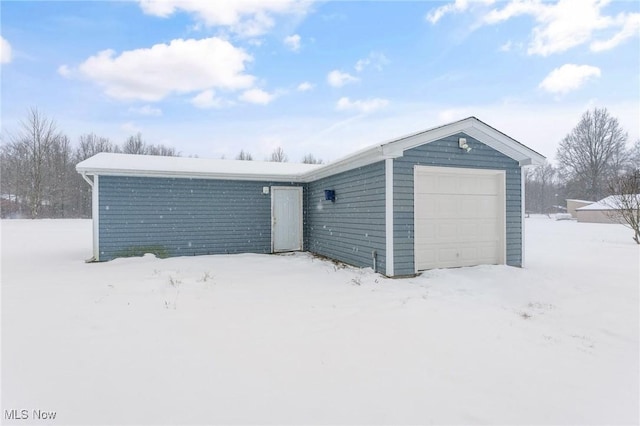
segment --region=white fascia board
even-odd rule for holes
[[[546,159],[545,157],[488,125],[476,119],[472,123],[472,128],[480,132],[480,138],[484,137],[488,141],[487,145],[518,161],[523,165],[533,165],[535,166],[543,164]],[[485,140],[479,139],[483,142]]]
[[[405,151],[461,132],[468,128],[469,129],[471,117],[463,120],[433,129],[406,136],[402,138],[391,141],[383,145],[383,151],[390,155],[401,156]]]
[[[401,156],[405,150],[410,149],[460,133],[464,133],[474,138],[490,147],[519,162],[520,165],[539,165],[543,163],[546,158],[496,130],[473,117],[470,117],[459,121],[430,130],[408,136],[388,143],[383,146],[383,152],[397,156]]]
[[[465,133],[501,153],[519,162],[519,166],[532,165],[539,165],[543,163],[546,158],[530,150],[524,146],[516,142],[511,140],[503,135],[490,129],[483,129],[475,126],[464,131]]]
[[[383,146],[378,145],[355,154],[356,155],[349,156],[320,168],[301,175],[302,181],[307,182],[313,181],[334,175],[378,162],[390,158],[398,157],[383,153]]]
[[[107,169],[82,169],[78,168],[79,172],[97,176],[119,176],[142,177],[167,178],[202,179],[223,180],[265,181],[278,182],[303,182],[301,175],[263,174],[257,174],[215,173],[179,172],[161,171],[163,172],[129,170]]]
[[[511,144],[499,139],[496,135],[492,135],[479,128],[474,126],[465,130],[463,132],[476,139],[497,151],[519,162],[530,160],[530,157],[520,152]]]
[[[185,172],[157,171],[129,169],[76,167],[78,172],[94,175],[129,176],[180,178],[231,180],[289,182],[306,183],[388,159],[402,157],[405,151],[459,133],[465,133],[492,148],[519,162],[520,166],[541,165],[546,158],[472,116],[465,119],[429,130],[423,131],[392,140],[357,152],[337,161],[307,172],[283,174],[254,173],[250,174],[245,173]]]

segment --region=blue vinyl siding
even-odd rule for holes
[[[305,250],[360,267],[373,267],[372,250],[377,252],[377,271],[385,273],[385,172],[384,161],[324,178],[307,184],[305,198],[306,211],[305,216]],[[336,199],[335,203],[324,199],[324,189],[335,189]]]
[[[271,195],[262,193],[263,186],[272,186],[271,182],[142,177],[99,176],[99,248],[101,261],[129,255],[138,255],[144,252],[153,252],[162,256],[174,256],[237,253],[269,253],[271,249]]]
[[[203,179],[110,176],[99,176],[99,246],[100,260],[151,252],[166,256],[236,253],[271,253],[271,194],[262,194],[263,186],[301,185],[292,183]],[[304,250],[360,267],[373,267],[372,250],[377,252],[377,272],[386,273],[385,228],[385,161],[375,163],[303,184]],[[402,157],[394,159],[394,263],[396,276],[414,274],[414,165],[506,170],[506,264],[520,267],[522,262],[521,182],[518,162],[461,133],[407,150]],[[458,148],[458,137],[466,137],[472,151],[468,153]],[[335,189],[336,199],[334,203],[323,198],[325,189]]]
[[[506,170],[506,264],[513,266],[522,266],[521,181],[521,171],[518,162],[467,135],[461,133],[405,151],[403,156],[394,160],[394,263],[396,275],[415,274],[414,255],[414,165],[484,169]],[[472,150],[468,153],[458,147],[458,137],[465,137]]]

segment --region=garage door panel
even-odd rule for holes
[[[504,172],[467,169],[446,169],[431,167],[418,167],[415,174],[415,213],[415,258],[417,270],[445,267],[470,266],[481,264],[494,264],[503,262],[504,218]]]
[[[458,228],[457,224],[449,222],[450,223],[443,223],[435,224],[437,231],[436,235],[439,241],[456,241],[459,239],[459,235]]]
[[[421,218],[440,218],[444,219],[449,218],[494,218],[498,213],[498,196],[493,196],[448,194],[418,194],[415,200],[415,208]]]
[[[458,232],[459,236],[463,236],[466,239],[471,240],[475,240],[480,237],[479,229],[474,222],[470,221],[463,221],[457,225]]]
[[[417,191],[421,191],[421,193],[437,193],[438,183],[438,177],[434,175],[425,175],[421,177],[421,184],[420,188],[416,188]]]
[[[493,222],[482,222],[477,225],[477,234],[479,239],[483,241],[488,241],[486,240],[495,241],[499,241],[499,235],[498,235],[500,231],[497,224]]]
[[[493,218],[498,214],[497,207],[497,196],[478,195],[474,194],[475,195],[452,195],[451,197],[458,199],[458,204],[459,212],[461,217],[486,218]]]
[[[432,240],[437,238],[437,224],[432,221],[426,220],[420,220],[416,222],[416,228],[415,232],[423,235],[426,240]]]
[[[498,195],[500,190],[498,183],[494,176],[490,177],[479,178],[475,180],[476,187],[475,194],[486,195]]]
[[[501,191],[501,187],[500,182],[496,180],[494,175],[482,176],[461,176],[454,173],[446,173],[439,175],[434,175],[430,172],[419,171],[415,175],[420,178],[421,183],[420,187],[416,189],[416,194],[467,194],[490,195],[500,195]],[[464,170],[462,169],[451,169],[454,170]]]
[[[416,252],[421,262],[417,265],[418,270],[453,267],[472,266],[483,264],[492,264],[499,252],[499,245],[496,243],[488,243],[474,246],[460,247],[455,244],[444,244],[437,248],[431,247],[417,247]]]
[[[474,220],[470,219],[464,220],[449,219],[445,220],[423,219],[417,219],[415,231],[417,235],[421,235],[426,243],[431,244],[437,244],[443,242],[456,242],[461,243],[470,242],[497,241],[499,229],[496,223],[492,220]]]
[[[453,197],[449,197],[445,195],[435,195],[434,198],[436,206],[436,218],[444,218],[459,215],[460,211],[459,206],[460,202],[461,201]]]

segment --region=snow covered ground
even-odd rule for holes
[[[619,225],[589,224],[534,217],[527,219],[527,269],[493,266],[431,271],[412,279],[386,279],[368,270],[341,267],[303,253],[291,255],[233,255],[158,259],[148,256],[94,264],[82,263],[91,256],[91,223],[86,220],[2,220],[2,418],[3,424],[490,424],[637,424],[639,420],[639,253],[629,230]],[[34,415],[54,412],[55,420],[38,420]]]

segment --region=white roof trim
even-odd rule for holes
[[[474,117],[470,117],[465,119],[403,138],[396,141],[389,142],[387,145],[394,145],[389,149],[395,151],[400,150],[404,151],[431,142],[459,133],[464,133],[524,165],[530,164],[539,165],[544,162],[545,157],[525,146]]]
[[[295,163],[283,163],[252,161],[220,160],[177,157],[166,157],[103,153],[98,154],[78,164],[75,169],[80,173],[96,175],[167,177],[273,181],[282,182],[308,182],[378,162],[386,159],[401,157],[405,151],[459,133],[464,133],[474,138],[518,162],[520,166],[541,165],[546,158],[474,117],[470,117],[462,120],[402,137],[364,149],[334,162],[324,165],[311,165]]]
[[[397,138],[365,149],[336,161],[316,170],[310,171],[304,175],[304,181],[314,180],[360,167],[390,158],[397,158],[402,156],[404,151],[462,132],[513,159],[519,162],[519,166],[540,165],[544,163],[545,157],[474,117],[469,117],[462,120],[427,130]]]
[[[296,163],[285,163],[191,158],[120,154],[112,153],[100,153],[79,163],[75,168],[79,173],[95,175],[188,178],[243,180],[288,182],[300,181],[302,173],[322,166]]]
[[[607,197],[589,205],[578,208],[576,208],[576,211],[607,211],[620,210],[621,199],[622,195],[612,195]],[[640,204],[640,194],[628,194],[624,196],[629,201],[633,201],[632,206]]]
[[[586,203],[595,203],[595,201],[584,200],[580,199],[566,199],[566,201],[572,201]]]

